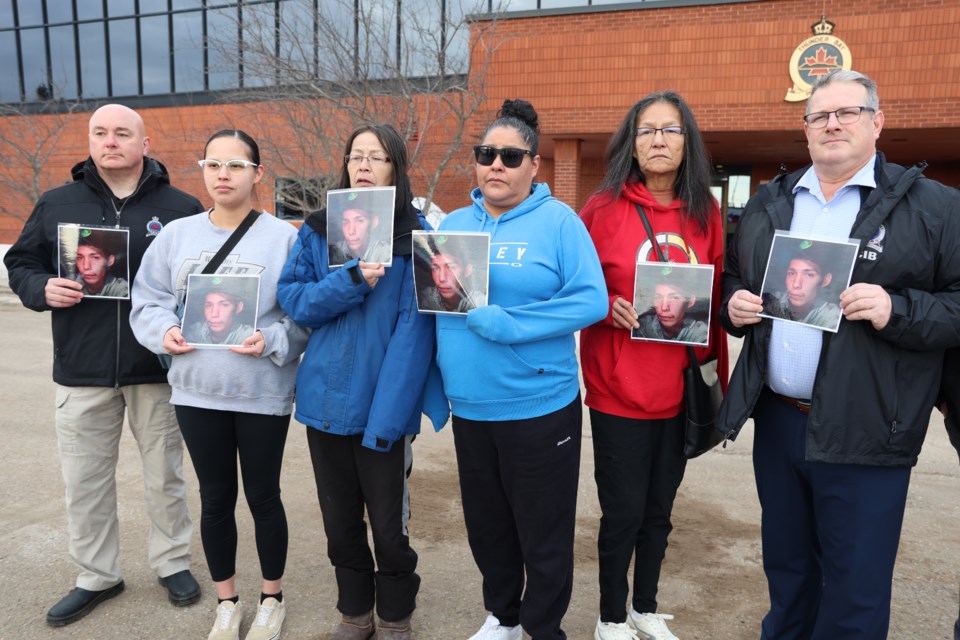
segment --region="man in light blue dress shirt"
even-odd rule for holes
[[[761,624],[761,640],[880,640],[888,636],[892,579],[911,469],[915,465],[937,395],[945,349],[960,345],[960,204],[960,193],[922,176],[923,166],[906,168],[888,162],[875,148],[884,123],[875,82],[860,73],[840,70],[825,77],[811,91],[803,124],[813,165],[762,186],[747,205],[727,254],[720,319],[727,332],[745,339],[717,421],[718,428],[732,439],[750,416],[755,426],[753,461],[762,514],[763,559],[771,606]],[[850,286],[839,294],[842,317],[836,333],[756,315],[763,309],[760,291],[774,232],[789,231],[795,236],[858,241]]]

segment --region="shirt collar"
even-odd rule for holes
[[[855,174],[850,179],[842,188],[857,186],[862,186],[872,188],[876,188],[875,170],[876,158],[875,153],[862,168]],[[822,199],[822,193],[819,181],[817,177],[813,166],[810,166],[793,188],[793,193],[796,194],[800,188],[806,188],[812,195],[816,195]]]

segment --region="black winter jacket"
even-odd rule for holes
[[[876,164],[877,189],[861,188],[861,206],[850,236],[861,241],[851,281],[879,284],[892,296],[892,314],[885,328],[877,332],[868,321],[841,321],[837,334],[825,333],[812,396],[806,439],[806,460],[886,466],[912,466],[916,463],[939,387],[944,349],[960,345],[960,193],[922,176],[922,166],[907,169],[887,162],[878,153]],[[806,168],[762,186],[748,203],[728,252],[722,283],[721,323],[730,334],[745,339],[718,418],[718,428],[732,440],[753,411],[766,379],[767,355],[772,319],[737,329],[730,322],[726,306],[735,291],[744,288],[759,295],[774,231],[790,229],[794,203],[792,189]]]
[[[58,276],[58,223],[71,223],[95,226],[118,226],[129,228],[129,268],[132,285],[144,253],[159,227],[171,221],[203,210],[197,199],[171,186],[165,166],[150,158],[145,158],[143,175],[136,191],[117,207],[109,189],[100,178],[90,158],[72,169],[74,182],[48,191],[41,196],[17,240],[3,259],[8,271],[10,286],[26,307],[36,311],[52,311],[52,329],[54,348],[53,381],[66,386],[117,386],[166,382],[166,371],[160,367],[157,356],[144,348],[134,338],[129,324],[130,300],[86,298],[74,307],[53,310],[45,302],[44,288],[49,278]]]
[[[960,457],[960,348],[948,350],[945,356],[941,386],[941,396],[938,402],[940,407],[946,409],[944,420],[945,426],[951,443]]]

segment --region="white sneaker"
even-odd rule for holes
[[[467,640],[522,640],[522,629],[520,625],[509,627],[501,626],[499,620],[491,614],[487,616],[483,625],[478,632]]]
[[[280,602],[269,596],[259,605],[256,618],[244,639],[249,640],[277,640],[281,634],[281,627],[285,617],[285,602]]]
[[[631,608],[628,618],[628,623],[637,633],[640,640],[680,640],[669,629],[666,624],[665,620],[672,620],[674,616],[665,614],[649,613],[640,614]]]
[[[638,640],[637,636],[627,623],[606,623],[599,618],[595,631],[594,640]]]
[[[208,640],[239,640],[239,630],[242,620],[242,613],[239,601],[236,604],[231,601],[224,601],[217,606],[216,613],[216,619],[211,631],[208,636]]]

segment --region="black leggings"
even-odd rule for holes
[[[238,452],[245,496],[254,519],[256,543],[263,580],[278,580],[283,577],[288,547],[288,527],[279,487],[282,458],[291,415],[277,416],[176,406],[177,419],[199,481],[201,501],[201,539],[212,579],[218,583],[235,575],[237,536],[235,510],[238,493],[237,470]]]

